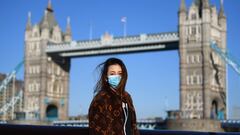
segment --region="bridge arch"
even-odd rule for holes
[[[58,110],[59,110],[57,106],[54,104],[49,104],[46,108],[46,113],[45,111],[46,115],[46,119],[51,121],[56,120],[58,120]]]
[[[211,104],[211,113],[210,118],[212,119],[216,119],[217,118],[219,105],[218,101],[215,99],[214,99]]]

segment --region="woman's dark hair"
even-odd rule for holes
[[[117,88],[117,92],[121,92],[119,94],[123,95],[122,94],[122,93],[125,89],[126,84],[128,76],[127,70],[126,67],[122,61],[122,60],[115,58],[110,58],[108,59],[104,62],[98,65],[97,68],[98,69],[100,69],[100,76],[99,80],[96,85],[94,92],[95,93],[97,93],[102,90],[108,90],[110,88],[110,84],[109,86],[107,75],[109,66],[113,65],[117,65],[116,64],[120,66],[122,70],[122,75],[120,83],[118,87]]]

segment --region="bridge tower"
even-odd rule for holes
[[[68,111],[69,81],[70,59],[66,58],[62,58],[55,56],[49,57],[45,52],[46,47],[49,42],[54,43],[70,42],[72,38],[71,39],[71,34],[70,19],[68,19],[67,24],[66,32],[62,32],[61,28],[59,26],[54,17],[54,11],[51,4],[51,0],[49,2],[42,19],[38,24],[32,25],[31,20],[31,13],[29,13],[25,33],[25,60],[24,83],[25,88],[24,97],[24,106],[26,113],[26,118],[29,120],[42,120],[40,121],[57,119],[60,120],[66,120],[68,117]]]
[[[220,60],[220,59],[210,47],[210,43],[212,40],[216,41],[220,48],[224,50],[226,49],[226,18],[224,13],[223,2],[221,1],[220,11],[218,12],[216,7],[210,5],[208,0],[195,0],[192,4],[188,10],[186,7],[185,0],[181,0],[181,3],[179,11],[179,45],[180,67],[180,107],[181,115],[183,119],[217,119],[217,116],[219,116],[220,112],[226,116],[226,66],[224,62]]]

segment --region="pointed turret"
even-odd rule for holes
[[[31,12],[28,12],[28,18],[26,26],[25,37],[25,41],[29,40],[31,38],[32,30],[31,17]]]
[[[178,21],[179,25],[178,29],[179,31],[179,36],[182,37],[185,35],[185,25],[187,18],[187,12],[185,0],[181,0],[180,7],[178,14]],[[184,42],[184,41],[180,39],[180,48],[183,46]]]
[[[219,14],[219,18],[225,18],[224,8],[223,4],[223,0],[221,0],[221,4]]]
[[[226,35],[227,27],[226,17],[224,11],[223,0],[221,0],[221,5],[218,17],[219,23],[219,24],[221,27],[223,31],[223,35]],[[225,44],[226,46],[226,43],[221,43],[224,45]]]
[[[45,11],[45,13],[42,24],[41,25],[41,32],[42,30],[41,35],[43,39],[48,39],[49,37],[50,31],[49,24],[47,18],[48,11]]]
[[[72,35],[70,21],[70,17],[68,17],[67,20],[67,24],[65,36],[65,40],[66,42],[70,42],[72,39]]]
[[[41,29],[46,28],[46,27],[50,30],[52,30],[55,25],[56,27],[57,23],[54,17],[52,6],[51,1],[49,0],[48,5],[45,11],[44,16],[41,21],[40,24],[39,23]]]
[[[202,0],[202,4],[204,5],[202,5],[204,9],[209,8],[210,8],[209,1],[210,0]]]
[[[48,29],[49,28],[49,24],[47,18],[47,14],[48,14],[46,10],[43,18],[43,20],[41,28],[44,29]]]
[[[181,0],[179,12],[178,11],[179,17],[179,23],[180,25],[184,23],[187,17],[187,11],[186,7],[185,0]]]
[[[185,0],[181,0],[180,8],[179,11],[182,12],[186,12],[186,5]]]
[[[49,12],[53,12],[52,3],[51,5],[51,0],[49,0],[48,3],[47,9]]]
[[[199,7],[200,10],[207,8],[210,8],[209,1],[210,0],[195,0],[194,4]]]
[[[28,18],[26,28],[27,32],[28,31],[32,29],[31,18],[31,12],[28,12]]]
[[[206,23],[210,24],[211,22],[211,9],[209,4],[209,0],[200,0],[202,4],[201,3],[202,6],[200,11],[198,12],[200,12],[200,16],[201,16],[203,22]]]
[[[71,35],[71,30],[70,21],[70,17],[68,17],[67,20],[66,35]]]

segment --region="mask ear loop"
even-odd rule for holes
[[[105,79],[105,82],[109,83],[108,82],[108,77],[105,77],[104,81]]]

